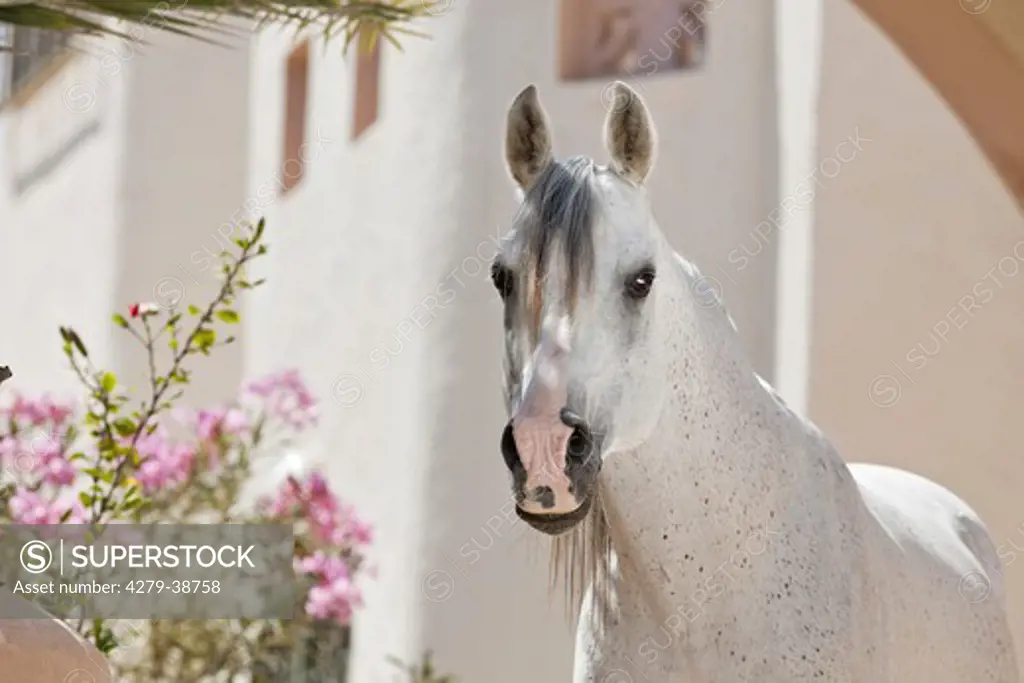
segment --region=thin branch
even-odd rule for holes
[[[235,285],[235,281],[244,266],[262,251],[254,254],[252,250],[257,246],[258,239],[253,239],[243,248],[239,258],[227,269],[222,287],[216,297],[201,315],[194,328],[185,340],[184,345],[174,354],[170,370],[158,382],[151,385],[152,394],[148,405],[142,414],[127,450],[130,455],[135,449],[139,439],[151,420],[160,411],[160,402],[171,383],[171,379],[178,371],[187,355],[192,352],[194,343],[202,330],[212,323],[218,306],[231,294]],[[117,489],[125,474],[125,469],[130,457],[121,458],[114,472],[114,476],[110,487],[100,503],[98,514],[94,515],[94,521],[102,521],[102,516],[107,510]]]

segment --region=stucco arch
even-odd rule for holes
[[[855,4],[886,33],[946,101],[975,139],[1020,206],[1024,208],[1024,0],[853,0]]]

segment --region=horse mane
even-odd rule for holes
[[[607,514],[602,493],[602,484],[599,476],[593,495],[594,499],[586,517],[570,531],[556,537],[552,540],[550,563],[550,588],[553,593],[561,586],[565,588],[567,615],[573,626],[577,625],[588,590],[592,591],[591,627],[599,634],[603,633],[616,608],[616,573],[613,564],[613,550]]]

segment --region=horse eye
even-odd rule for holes
[[[626,294],[630,297],[638,300],[646,298],[649,294],[653,285],[655,277],[655,272],[653,268],[647,267],[630,276],[626,281],[625,286]]]
[[[491,269],[491,278],[494,285],[503,299],[507,299],[512,294],[514,285],[514,277],[509,268],[497,262],[493,262]]]

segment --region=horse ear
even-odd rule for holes
[[[640,185],[645,179],[654,165],[656,146],[656,134],[653,122],[646,106],[637,93],[621,81],[616,81],[606,92],[608,114],[605,121],[604,136],[605,145],[611,156],[613,170],[630,181]]]
[[[516,98],[512,104],[508,113],[505,152],[508,170],[513,179],[525,193],[552,159],[552,140],[547,115],[540,101],[536,87],[531,83]]]

